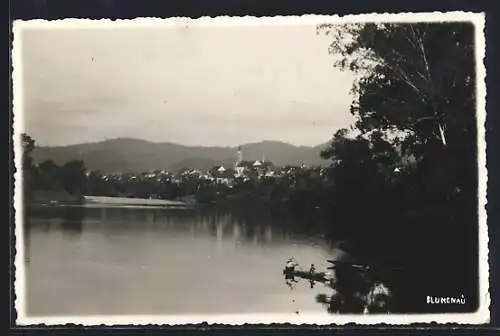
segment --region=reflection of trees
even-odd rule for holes
[[[347,263],[336,263],[333,267],[333,276],[327,285],[332,289],[332,293],[328,296],[324,294],[318,295],[316,298],[317,302],[326,305],[328,313],[386,313],[390,311],[391,307],[391,295],[389,290],[382,282],[378,281],[373,271],[368,268],[357,267]]]
[[[355,314],[368,313],[388,313],[392,311],[392,295],[389,289],[378,277],[375,271],[370,268],[340,262],[329,268],[333,270],[331,277],[316,281],[313,279],[307,279],[312,289],[318,281],[323,282],[326,287],[330,289],[330,293],[326,294],[320,294],[316,296],[316,302],[324,305],[329,313]],[[291,289],[295,286],[297,282],[294,277],[289,275],[284,278],[286,283]]]
[[[39,219],[46,219],[49,224],[53,220],[54,216],[62,219],[61,227],[68,232],[81,232],[83,216],[87,219],[89,223],[100,222],[106,222],[106,230],[167,230],[202,236],[209,236],[219,240],[254,243],[264,245],[297,238],[302,234],[293,217],[282,213],[270,212],[265,208],[257,208],[250,206],[244,209],[209,206],[192,209],[148,209],[126,208],[58,207],[51,207],[39,208],[31,215],[37,218],[36,226],[41,227],[43,222]]]
[[[85,209],[81,207],[69,207],[64,209],[61,226],[62,230],[70,234],[81,234],[83,227],[83,220],[85,213]]]

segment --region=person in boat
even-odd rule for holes
[[[295,268],[297,265],[297,264],[294,258],[289,258],[287,262],[285,268],[285,272],[289,274],[293,272],[294,272]]]

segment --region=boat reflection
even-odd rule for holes
[[[290,267],[289,262],[285,268],[284,275],[286,284],[292,289],[302,280],[307,281],[312,289],[317,284],[323,284],[327,289],[327,293],[318,294],[315,299],[317,303],[324,305],[327,311],[332,314],[374,314],[389,313],[393,311],[393,297],[391,291],[388,287],[379,277],[375,269],[366,265],[354,264],[347,262],[330,260],[330,265],[327,272],[318,272],[313,269],[303,270],[296,267]]]

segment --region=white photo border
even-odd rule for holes
[[[433,13],[366,14],[342,16],[316,15],[261,17],[233,17],[225,16],[196,18],[180,17],[167,19],[155,18],[144,18],[117,20],[102,19],[96,20],[86,19],[38,20],[16,20],[13,24],[12,76],[13,82],[13,126],[14,162],[16,167],[21,167],[21,150],[20,135],[23,129],[23,83],[22,79],[23,65],[21,61],[22,47],[20,41],[23,29],[83,29],[88,28],[111,29],[125,28],[133,29],[174,25],[220,26],[249,25],[296,25],[329,23],[338,24],[368,22],[395,22],[402,23],[425,22],[472,22],[475,26],[475,46],[477,94],[476,104],[478,161],[479,243],[479,309],[473,313],[367,315],[335,315],[327,316],[304,313],[298,314],[245,314],[223,315],[137,315],[117,316],[111,315],[52,317],[31,317],[26,314],[26,310],[23,236],[22,175],[19,169],[14,173],[15,245],[15,308],[17,312],[16,324],[21,326],[44,325],[60,325],[71,324],[88,326],[139,325],[181,325],[205,323],[212,324],[240,325],[247,324],[279,324],[284,323],[298,325],[341,325],[352,323],[367,325],[379,324],[394,325],[406,325],[414,323],[426,323],[479,324],[488,323],[490,319],[489,265],[488,260],[488,238],[486,204],[487,177],[485,128],[486,116],[486,72],[484,63],[485,53],[485,14],[469,12],[431,12]]]

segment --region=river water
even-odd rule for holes
[[[266,210],[248,209],[236,212],[210,209],[188,209],[76,208],[50,207],[31,209],[27,214],[25,228],[26,307],[28,316],[49,316],[151,314],[215,314],[238,313],[311,313],[328,314],[323,306],[315,301],[316,295],[325,292],[324,286],[318,285],[313,288],[305,281],[288,286],[284,279],[282,272],[286,260],[292,256],[304,267],[314,263],[318,269],[326,268],[327,259],[335,257],[336,251],[329,246],[315,230],[314,219],[301,219],[285,214],[269,214]],[[304,221],[312,222],[304,226]]]

